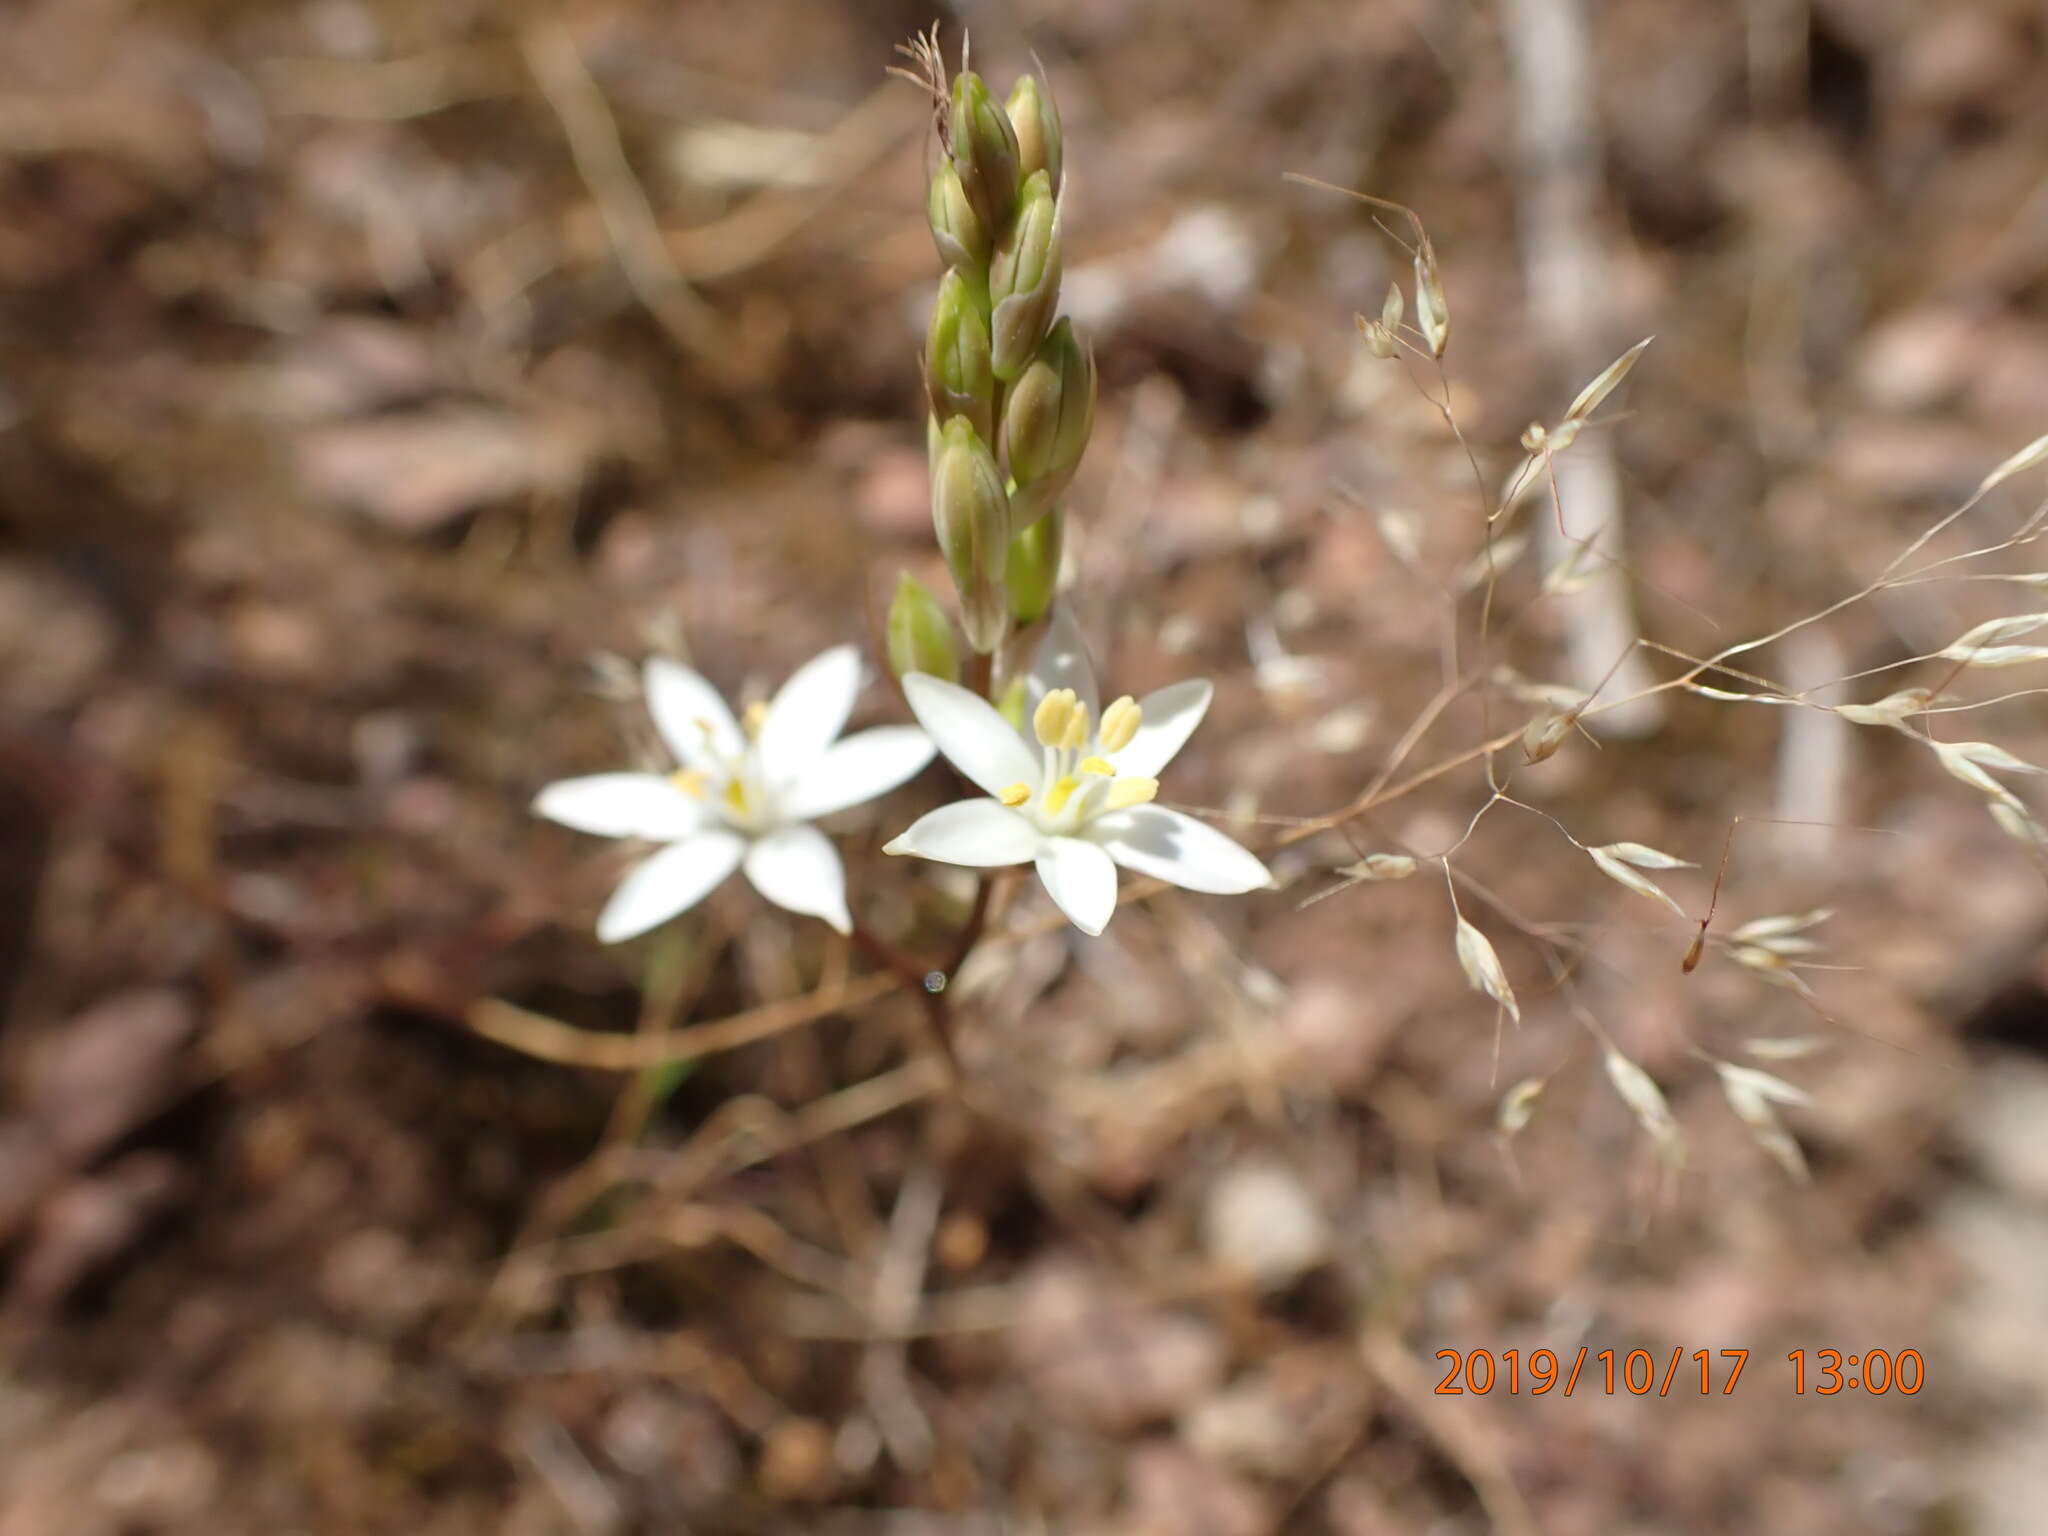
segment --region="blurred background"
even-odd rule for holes
[[[1040,59],[1066,118],[1068,308],[1095,337],[1104,384],[1093,449],[1073,494],[1074,601],[1120,693],[1203,672],[1219,697],[1167,798],[1228,811],[1253,846],[1352,797],[1396,754],[1419,770],[1521,721],[1632,623],[1691,654],[1774,629],[1856,590],[2048,421],[2048,23],[2033,0],[1483,0],[978,0],[946,10],[840,0],[490,4],[487,0],[16,0],[0,14],[0,1534],[206,1533],[1079,1532],[1121,1536],[1503,1532],[2036,1533],[2048,1504],[2048,899],[2030,855],[1902,736],[1673,693],[1515,782],[1584,843],[1647,842],[1706,867],[1658,877],[1697,916],[1728,846],[1719,923],[1831,907],[1810,1002],[1711,955],[1681,975],[1691,924],[1602,879],[1547,820],[1497,806],[1463,854],[1466,911],[1495,937],[1524,1012],[1504,1033],[1458,971],[1440,882],[1338,887],[1365,849],[1448,847],[1487,794],[1478,765],[1450,770],[1353,827],[1275,854],[1281,892],[1131,905],[1097,944],[1043,931],[1021,890],[959,991],[972,1103],[933,1086],[908,998],[848,999],[857,959],[733,889],[655,940],[605,951],[588,934],[617,859],[526,814],[540,783],[621,763],[635,730],[604,656],[679,649],[735,693],[877,623],[900,568],[933,578],[918,357],[937,265],[921,213],[929,111],[886,67],[934,19],[999,90]],[[1535,605],[1542,549],[1504,568],[1495,673],[1401,747],[1443,680],[1446,612],[1522,430],[1649,333],[1658,338],[1583,445],[1582,497],[1626,520],[1630,581]],[[2026,589],[1934,582],[1858,605],[1751,660],[1802,689],[1937,648]],[[1439,1350],[1751,1350],[1735,1389],[1440,1394]],[[1372,358],[1354,329],[1408,262],[1359,204],[1280,178],[1291,170],[1413,206],[1436,243],[1452,315],[1447,375]],[[877,921],[937,952],[955,888],[871,853],[940,790],[935,773],[847,831]],[[590,1039],[710,1020],[797,995],[819,1001],[656,1072],[621,1071]],[[1782,1109],[1803,1184],[1730,1111],[1706,1055],[1764,1065],[1813,1097]],[[1663,1084],[1690,1155],[1674,1177],[1603,1077],[1588,1018]],[[1797,1394],[1789,1350],[1919,1351],[1923,1389]],[[2009,538],[2041,492],[2036,475],[2002,485],[1930,557]],[[2048,762],[2048,716],[2027,696],[1960,720],[2028,761]],[[1546,1088],[1510,1150],[1493,1129],[1501,1094],[1531,1076]],[[1872,698],[1926,671],[1818,696]],[[879,679],[861,717],[902,717]]]

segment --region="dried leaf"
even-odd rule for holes
[[[1537,764],[1547,760],[1558,750],[1576,722],[1577,716],[1574,712],[1535,717],[1526,725],[1522,734],[1522,745],[1527,763]]]
[[[1578,394],[1565,414],[1566,422],[1578,422],[1588,417],[1625,378],[1654,337],[1646,337],[1625,352],[1605,369]]]
[[[2019,773],[2040,773],[2044,770],[2017,758],[1994,743],[1974,741],[1960,742],[1928,742],[1929,746],[1949,774],[1998,800],[2017,804],[2010,790],[1991,777],[1987,769]]]
[[[1683,955],[1681,963],[1681,974],[1690,975],[1695,971],[1703,954],[1705,945],[1707,919],[1701,919],[1698,929]]]
[[[1990,813],[2001,829],[2018,842],[2048,849],[2048,829],[2035,819],[2025,807],[2014,800],[2000,798],[1994,800],[1990,807]]]
[[[1870,704],[1835,706],[1835,713],[1855,723],[1901,727],[1906,719],[1925,712],[1933,701],[1932,691],[1924,688],[1913,688],[1896,692]]]
[[[1800,702],[1781,695],[1766,693],[1745,693],[1722,689],[1695,682],[1686,682],[1683,686],[1696,695],[1719,701],[1730,702],[1748,702],[1784,706],[1794,705]]]
[[[1407,879],[1415,873],[1418,861],[1407,855],[1381,853],[1372,853],[1356,863],[1341,867],[1337,872],[1358,881],[1378,882]]]
[[[1546,453],[1554,457],[1574,445],[1582,423],[1575,420],[1567,420],[1554,429],[1547,428],[1540,422],[1532,423],[1525,429],[1520,439],[1521,444],[1528,453],[1541,457]]]
[[[1526,535],[1517,533],[1495,540],[1468,561],[1458,575],[1456,586],[1461,593],[1470,591],[1509,568],[1528,548],[1529,541]]]
[[[2020,450],[1992,470],[1980,484],[1973,498],[1982,496],[2008,478],[2048,461],[2048,435],[2043,435]]]
[[[1804,1106],[1812,1102],[1811,1095],[1804,1090],[1770,1073],[1758,1069],[1719,1061],[1716,1066],[1725,1087],[1744,1096],[1775,1103]]]
[[[1417,324],[1433,359],[1442,359],[1447,347],[1449,324],[1448,308],[1432,246],[1425,239],[1418,248],[1414,259]]]
[[[1456,918],[1456,952],[1459,963],[1471,985],[1494,999],[1519,1023],[1519,1005],[1489,939],[1459,913]]]
[[[1730,949],[1731,958],[1770,984],[1808,998],[1813,996],[1810,986],[1790,967],[1787,958],[1770,949],[1754,944],[1737,944]]]
[[[1634,845],[1616,845],[1608,847],[1593,847],[1586,850],[1599,869],[1610,878],[1632,891],[1660,902],[1682,917],[1687,916],[1677,902],[1653,882],[1630,866],[1631,862],[1616,854],[1615,848]],[[1652,867],[1678,867],[1679,860],[1668,865]]]
[[[2048,613],[2037,612],[1999,618],[1975,626],[1937,654],[1954,659],[1962,659],[1985,646],[2003,643],[2033,632],[2048,624]]]
[[[1798,935],[1779,935],[1753,941],[1756,946],[1783,957],[1790,957],[1820,952],[1822,946],[1815,941]]]
[[[1803,1154],[1772,1108],[1772,1103],[1806,1104],[1811,1100],[1803,1091],[1768,1073],[1724,1062],[1715,1063],[1726,1101],[1763,1149],[1795,1179],[1806,1180],[1807,1170]]]
[[[1501,1098],[1497,1113],[1497,1126],[1502,1135],[1511,1137],[1519,1132],[1531,1120],[1546,1085],[1545,1079],[1531,1077],[1518,1082]]]
[[[2048,646],[1984,646],[1956,659],[1970,667],[1988,669],[2030,664],[2048,661]]]
[[[1603,846],[1605,851],[1627,864],[1640,868],[1662,869],[1696,868],[1694,863],[1680,859],[1639,843],[1619,842]]]
[[[1751,1055],[1763,1060],[1791,1060],[1803,1058],[1822,1048],[1827,1042],[1820,1036],[1796,1036],[1792,1037],[1757,1037],[1746,1042],[1745,1048]]]
[[[1419,519],[1411,512],[1390,510],[1380,513],[1376,521],[1379,533],[1389,548],[1402,563],[1412,568],[1419,563],[1421,548]]]
[[[1356,324],[1373,356],[1380,360],[1389,360],[1396,356],[1399,350],[1394,335],[1380,322],[1360,315],[1356,317]]]
[[[1661,1156],[1673,1167],[1682,1166],[1684,1159],[1683,1141],[1664,1096],[1656,1084],[1642,1068],[1610,1046],[1603,1056],[1607,1074],[1617,1093],[1656,1144]]]
[[[1738,927],[1731,936],[1732,941],[1739,943],[1754,943],[1779,936],[1798,933],[1828,920],[1835,914],[1833,908],[1818,908],[1795,914],[1772,915],[1752,920]]]

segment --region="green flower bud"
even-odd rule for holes
[[[964,71],[954,79],[948,130],[951,158],[968,201],[985,229],[995,234],[1007,227],[1015,204],[1020,178],[1018,141],[1008,119],[978,75]]]
[[[975,297],[968,279],[957,269],[948,271],[941,284],[928,332],[925,375],[932,411],[941,420],[964,415],[984,441],[994,442],[993,413],[997,385],[992,370],[989,314]]]
[[[1020,175],[1027,178],[1041,169],[1047,172],[1055,196],[1061,188],[1062,158],[1061,126],[1056,106],[1051,96],[1034,76],[1026,75],[1018,80],[1006,102],[1006,110],[1019,144]]]
[[[885,638],[887,655],[894,673],[900,678],[912,672],[926,673],[956,684],[960,679],[959,659],[951,621],[928,589],[907,572],[903,572],[887,613]]]
[[[967,196],[956,167],[950,160],[941,162],[932,175],[928,191],[928,219],[939,254],[949,268],[977,276],[984,274],[992,249],[992,237]]]
[[[1071,481],[1090,437],[1096,394],[1096,372],[1092,354],[1068,317],[1058,321],[1008,393],[1002,433],[1010,472],[1017,486],[1012,499],[1012,518],[1019,527],[1033,525]]]
[[[1019,625],[1032,624],[1048,610],[1055,594],[1062,555],[1065,513],[1056,509],[1048,515],[1042,516],[1013,539],[1005,566],[1011,614]]]
[[[996,245],[990,268],[990,290],[992,301],[992,361],[996,377],[1006,383],[1016,380],[1045,336],[1057,308],[1062,269],[1059,206],[1052,193],[1049,175],[1041,169],[1025,182],[1014,223]]]
[[[960,596],[963,624],[970,643],[978,652],[993,652],[1008,630],[1009,612],[1004,583],[1004,567],[1011,535],[1007,495],[993,456],[968,419],[957,415],[945,422],[932,466],[932,504],[936,536]]]

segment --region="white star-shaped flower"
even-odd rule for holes
[[[1078,928],[1092,936],[1101,933],[1115,910],[1119,865],[1201,893],[1236,894],[1273,883],[1261,861],[1227,836],[1182,813],[1156,805],[1157,774],[1180,749],[1208,709],[1213,689],[1205,679],[1177,683],[1134,702],[1128,695],[1099,710],[1093,667],[1077,628],[1063,610],[1056,618],[1027,679],[1028,737],[978,695],[934,677],[912,673],[903,679],[910,707],[945,757],[990,797],[959,801],[928,813],[886,846],[884,851],[979,868],[1031,862],[1055,903]]]
[[[880,726],[839,740],[860,688],[861,660],[854,646],[828,650],[797,669],[769,703],[748,708],[743,726],[703,676],[666,658],[650,659],[644,670],[644,695],[658,733],[684,767],[673,773],[619,772],[562,780],[542,788],[532,805],[537,814],[578,831],[667,844],[627,873],[597,919],[597,937],[608,944],[634,937],[690,909],[741,865],[759,894],[788,911],[821,918],[843,934],[851,929],[842,863],[831,842],[810,822],[878,796],[910,779],[932,759],[934,747],[923,731],[911,726]]]

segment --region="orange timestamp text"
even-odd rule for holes
[[[1668,1397],[1672,1395],[1733,1395],[1751,1358],[1751,1350],[1740,1348],[1686,1350],[1675,1346],[1667,1357],[1642,1348],[1624,1351],[1581,1346],[1575,1351],[1533,1350],[1441,1349],[1434,1355],[1447,1369],[1435,1388],[1437,1395],[1491,1394],[1543,1396],[1554,1392]],[[1910,1349],[1848,1352],[1832,1349],[1790,1351],[1784,1358],[1790,1369],[1787,1384],[1795,1395],[1829,1396],[1846,1390],[1912,1396],[1925,1387],[1926,1368],[1920,1351]]]

